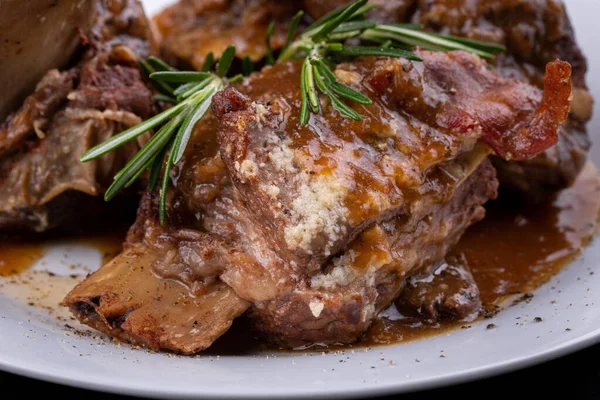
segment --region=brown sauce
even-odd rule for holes
[[[118,229],[116,230],[98,232],[81,236],[64,236],[57,238],[45,238],[36,241],[32,240],[19,240],[4,238],[0,238],[0,276],[7,276],[21,273],[27,270],[43,257],[49,247],[56,245],[89,246],[96,249],[102,254],[103,264],[114,257],[122,250],[122,246],[126,233],[126,229]]]
[[[485,219],[474,225],[467,231],[453,252],[464,255],[479,287],[482,300],[486,308],[493,309],[503,305],[507,299],[530,293],[557,273],[578,255],[594,236],[600,213],[600,176],[593,165],[589,164],[572,187],[541,203],[529,204],[523,198],[511,193],[502,193],[498,199],[487,204]],[[331,351],[387,345],[423,339],[449,332],[456,329],[469,329],[472,322],[448,321],[436,324],[427,324],[418,319],[403,317],[392,306],[375,321],[359,342],[350,345],[322,347],[317,345],[302,351]],[[203,354],[214,355],[231,355],[250,354],[263,350],[275,350],[253,338],[243,320],[238,320],[228,332],[220,338]]]
[[[38,260],[42,257],[46,248],[38,243],[32,242],[11,241],[5,240],[0,248],[0,276],[7,276],[21,273],[29,268]]]
[[[469,228],[453,252],[464,255],[479,287],[484,305],[488,308],[498,307],[514,296],[530,293],[558,272],[577,256],[593,237],[596,232],[600,208],[600,178],[595,167],[589,164],[572,187],[541,203],[531,204],[515,194],[502,193],[498,199],[487,204],[487,213],[485,219]],[[349,346],[331,346],[326,349],[317,345],[309,350],[317,351],[386,345],[426,338],[459,328],[468,329],[471,323],[451,321],[429,326],[418,319],[402,317],[392,305],[371,327],[359,342]],[[124,229],[76,238],[63,238],[42,243],[12,242],[3,242],[0,251],[0,275],[8,275],[23,271],[41,257],[49,244],[63,243],[86,245],[100,249],[106,261],[120,251],[125,234]],[[224,355],[229,354],[247,354],[270,348],[248,334],[248,330],[243,320],[239,321],[204,354]]]
[[[73,239],[74,240],[62,240],[62,243],[72,244],[91,247],[96,249],[101,253],[103,260],[103,264],[109,261],[117,255],[123,250],[123,245],[126,235],[126,229],[123,228],[112,231],[98,233],[90,236],[85,236]]]
[[[600,180],[594,167],[590,165],[584,171],[573,187],[560,193],[553,199],[541,204],[528,204],[517,196],[504,195],[488,205],[486,218],[470,228],[454,251],[465,256],[480,290],[483,303],[489,306],[500,305],[507,296],[529,293],[547,281],[577,256],[592,239],[596,231],[600,207]]]
[[[497,200],[489,202],[486,207],[486,218],[469,228],[453,252],[464,255],[479,287],[482,300],[485,308],[495,308],[504,305],[505,301],[515,296],[528,294],[547,281],[577,256],[595,235],[600,213],[600,178],[595,167],[590,162],[572,187],[541,203],[529,204],[523,198],[511,193],[501,193]],[[430,337],[461,327],[468,328],[470,323],[452,321],[434,325],[428,325],[410,318],[399,317],[392,307],[376,321],[357,345],[362,347],[392,344]]]

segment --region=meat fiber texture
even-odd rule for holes
[[[265,68],[247,80],[216,95],[212,112],[196,127],[183,159],[171,172],[172,184],[167,197],[168,222],[162,227],[157,220],[157,193],[147,193],[128,237],[125,253],[75,288],[64,301],[79,319],[113,336],[158,348],[166,348],[188,354],[207,348],[215,338],[226,331],[235,317],[244,313],[257,333],[283,347],[355,342],[378,314],[395,299],[407,277],[438,265],[470,224],[484,217],[483,203],[496,196],[498,183],[487,155],[492,152],[508,160],[534,157],[557,142],[559,126],[567,117],[571,92],[569,64],[558,61],[547,66],[545,92],[526,83],[501,76],[478,57],[464,52],[440,53],[421,51],[422,63],[400,59],[365,57],[336,67],[337,78],[372,98],[372,105],[349,104],[364,118],[358,122],[340,116],[323,97],[321,112],[312,115],[306,127],[299,126],[301,62],[288,62]],[[198,307],[168,323],[144,324],[143,312],[156,319],[138,290],[129,292],[110,284],[132,268],[143,272],[134,281],[161,279],[187,287]],[[209,315],[203,306],[213,307],[216,286],[224,297]],[[208,316],[205,320],[191,318],[195,311]],[[167,346],[161,337],[175,338]],[[169,304],[161,304],[161,312],[167,312]],[[161,291],[172,291],[165,282]],[[153,254],[151,263],[144,254]],[[177,325],[177,335],[170,335]]]
[[[466,1],[445,0],[370,0],[377,6],[368,12],[369,19],[387,23],[410,22],[423,24],[426,30],[506,45],[507,51],[499,54],[493,64],[502,75],[524,81],[543,89],[546,64],[558,59],[571,63],[573,85],[571,109],[567,122],[561,127],[557,144],[533,159],[507,162],[500,158],[493,158],[502,185],[529,193],[532,199],[569,186],[573,183],[585,163],[590,144],[586,126],[592,115],[593,101],[585,82],[587,62],[578,45],[564,5],[560,0],[475,0]],[[207,54],[211,51],[218,56],[231,42],[236,44],[239,57],[247,56],[260,63],[266,55],[266,32],[269,21],[276,21],[276,29],[271,40],[272,47],[277,50],[284,44],[286,30],[292,15],[299,9],[305,9],[308,21],[318,18],[351,0],[311,0],[297,1],[255,0],[248,2],[233,0],[181,0],[157,16],[155,20],[163,37],[162,56],[181,67],[201,69]]]
[[[561,0],[473,0],[467,1],[445,0],[397,0],[389,1],[373,0],[379,6],[370,11],[369,17],[378,21],[390,23],[399,22],[410,22],[423,24],[426,30],[506,45],[507,51],[498,55],[492,63],[501,75],[524,81],[543,89],[545,66],[558,58],[572,65],[572,99],[569,117],[559,131],[560,140],[537,157],[528,160],[508,161],[493,157],[501,185],[529,193],[529,198],[534,199],[549,191],[556,191],[571,185],[585,164],[590,144],[586,126],[592,115],[593,99],[586,85],[587,62],[577,43],[565,6]],[[351,0],[324,1],[320,0],[305,0],[305,7],[315,19]]]
[[[251,61],[261,63],[267,52],[267,30],[270,23],[275,23],[270,41],[272,49],[278,49],[285,44],[289,23],[296,12],[300,10],[301,2],[295,1],[253,0],[182,0],[167,8],[153,19],[162,37],[161,56],[171,64],[184,68],[202,69],[207,55],[212,52],[217,59],[230,44],[236,45],[236,54],[240,59],[247,56]]]
[[[85,151],[115,134],[142,121],[152,115],[154,106],[151,91],[146,87],[138,67],[138,58],[148,56],[150,49],[150,32],[140,4],[136,0],[118,1],[98,1],[98,19],[92,30],[82,35],[81,55],[72,68],[64,71],[50,70],[41,80],[34,91],[24,102],[22,106],[8,117],[0,126],[0,231],[28,230],[43,231],[56,227],[67,228],[82,225],[92,217],[105,214],[108,209],[99,198],[111,182],[112,177],[139,148],[138,143],[130,143],[119,150],[85,165],[78,160]]]

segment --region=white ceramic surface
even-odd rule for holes
[[[176,357],[139,350],[107,341],[73,334],[63,323],[39,308],[27,306],[27,300],[15,300],[6,287],[0,289],[0,369],[50,381],[112,392],[157,397],[266,397],[361,396],[415,390],[465,381],[524,367],[577,350],[600,341],[600,241],[596,240],[583,255],[550,282],[537,290],[532,301],[507,309],[493,319],[496,329],[486,330],[487,322],[473,324],[472,329],[460,330],[425,340],[394,346],[326,354],[258,354],[250,356],[222,356]],[[600,0],[572,0],[567,2],[581,44],[590,61],[589,83],[596,98],[600,98],[600,54],[596,51],[594,23],[600,12]],[[79,264],[95,267],[99,265],[100,257],[95,250],[81,246],[54,247],[37,265],[35,269],[50,269],[60,275],[73,274],[68,265]],[[600,139],[600,112],[596,106],[596,118],[591,126],[592,137]],[[170,1],[146,0],[146,5],[152,13]],[[600,153],[596,147],[592,158],[600,164]],[[544,322],[534,323],[534,317],[541,317]]]

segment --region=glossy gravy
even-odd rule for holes
[[[81,237],[62,237],[58,239],[50,239],[38,241],[9,239],[0,237],[0,276],[8,276],[24,272],[31,267],[39,260],[43,257],[49,247],[56,245],[85,246],[95,248],[101,253],[104,263],[111,259],[122,250],[122,244],[126,235],[126,228],[118,230],[95,233]]]
[[[544,202],[531,205],[517,195],[503,192],[498,199],[486,204],[486,218],[469,228],[453,252],[464,255],[479,287],[482,300],[487,309],[497,309],[516,296],[526,295],[547,281],[576,257],[591,240],[596,232],[600,214],[600,177],[593,164],[588,164],[574,185]],[[407,318],[399,314],[393,305],[372,324],[360,341],[350,345],[321,347],[317,345],[305,350],[314,351],[330,351],[386,345],[426,338],[460,328],[468,329],[472,326],[470,322],[449,321],[436,324],[427,324],[417,318]],[[203,353],[216,355],[247,354],[270,348],[248,335],[243,321],[236,321],[231,329]]]
[[[497,200],[488,202],[486,218],[470,228],[453,251],[465,257],[479,287],[484,305],[489,309],[501,306],[506,299],[529,293],[548,280],[580,253],[593,237],[596,231],[600,209],[600,178],[595,167],[589,164],[572,187],[541,203],[530,205],[518,196],[503,192]],[[24,271],[42,256],[48,245],[59,243],[77,244],[95,247],[101,251],[106,261],[120,251],[126,230],[121,231],[97,234],[83,238],[54,240],[42,243],[10,242],[3,241],[0,251],[0,275],[8,275]],[[330,346],[328,350],[385,345],[425,338],[462,327],[469,328],[469,322],[448,322],[429,326],[418,319],[402,317],[393,306],[374,322],[369,330],[359,342],[348,346]],[[205,354],[243,354],[265,349],[265,345],[252,338],[241,320],[235,323],[233,327],[208,350]],[[320,351],[324,348],[317,346],[310,349]]]
[[[0,276],[7,276],[17,274],[23,272],[29,268],[45,254],[45,246],[35,242],[10,241],[7,239],[2,239],[2,245],[0,248]]]
[[[526,295],[547,281],[575,258],[594,237],[600,216],[600,178],[595,167],[589,162],[575,184],[570,188],[540,204],[528,205],[522,197],[508,193],[501,193],[498,199],[486,204],[486,218],[469,228],[453,252],[464,255],[480,290],[480,295],[485,308],[492,309],[505,305],[506,300],[513,299],[515,295]],[[384,345],[428,337],[461,327],[468,328],[469,323],[449,322],[433,325],[424,324],[418,320],[400,317],[393,307],[374,323],[358,345],[363,346]]]

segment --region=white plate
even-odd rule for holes
[[[27,300],[15,300],[8,287],[0,288],[0,369],[54,382],[119,393],[158,397],[261,397],[356,396],[381,394],[427,388],[465,381],[521,368],[572,352],[600,341],[600,298],[600,241],[595,241],[584,254],[550,282],[537,290],[532,301],[505,310],[492,321],[498,326],[493,330],[486,330],[486,322],[474,324],[471,329],[454,331],[437,337],[400,345],[328,354],[259,354],[251,356],[222,356],[176,357],[139,350],[96,338],[74,335],[59,319],[27,304]],[[595,19],[600,13],[600,2],[593,0],[573,0],[567,2],[580,42],[589,58],[590,66],[589,83],[596,97],[600,99],[600,60],[595,44]],[[36,265],[36,269],[49,268],[59,274],[73,274],[67,265],[99,265],[100,257],[93,249],[80,246],[64,248],[56,247]],[[154,12],[165,2],[148,0],[146,5]],[[591,132],[599,132],[600,114],[596,108],[598,116],[591,125]],[[596,148],[593,158],[600,163],[600,154]],[[51,280],[57,285],[69,278]],[[534,317],[541,317],[544,322],[534,323]]]

